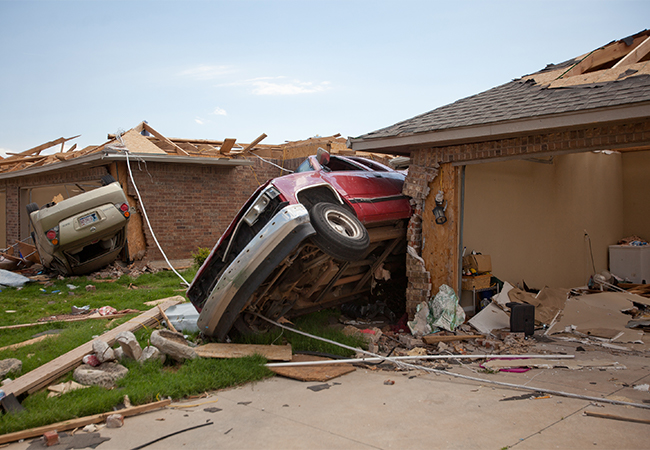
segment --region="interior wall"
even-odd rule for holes
[[[528,286],[540,289],[545,286],[556,287],[584,286],[593,271],[589,242],[585,235],[586,230],[591,242],[595,268],[598,272],[608,268],[608,246],[617,242],[624,235],[623,206],[623,167],[621,154],[585,153],[555,156],[551,164],[521,160],[470,165],[466,167],[463,243],[468,252],[474,250],[491,256],[493,272],[499,279],[515,284],[525,281]]]
[[[624,223],[624,237],[636,235],[650,242],[650,151],[643,151],[641,152],[627,152],[622,154],[623,168],[623,203],[625,212]]]

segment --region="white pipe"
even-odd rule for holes
[[[387,357],[353,358],[345,359],[294,362],[268,363],[265,365],[268,367],[282,367],[301,366],[352,363],[374,362],[385,361],[394,362],[402,360],[432,360],[455,359],[525,359],[529,358],[546,359],[570,359],[576,357],[573,355],[548,355],[544,354],[536,355],[487,355],[423,355],[409,356]]]

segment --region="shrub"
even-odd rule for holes
[[[209,255],[211,251],[211,249],[209,248],[199,247],[196,253],[192,253],[192,256],[196,265],[199,267],[202,265]]]

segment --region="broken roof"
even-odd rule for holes
[[[645,30],[635,35],[610,43],[589,53],[557,65],[550,65],[540,71],[486,91],[463,99],[382,129],[348,140],[354,150],[384,149],[393,152],[406,149],[411,146],[427,144],[446,145],[487,136],[494,138],[545,129],[650,116],[650,31]]]
[[[0,179],[4,179],[32,175],[44,172],[67,170],[75,166],[94,166],[117,160],[124,160],[128,153],[139,160],[177,163],[228,166],[242,166],[254,164],[249,158],[253,156],[282,160],[301,157],[316,153],[317,147],[322,147],[334,153],[346,153],[345,140],[337,135],[325,137],[314,137],[306,140],[274,145],[259,144],[267,135],[261,135],[251,143],[241,144],[232,138],[219,140],[168,138],[144,122],[118,136],[109,133],[107,142],[97,146],[91,146],[78,150],[76,143],[65,152],[65,143],[78,137],[60,138],[19,153],[10,153],[8,157],[0,160]],[[41,152],[58,145],[62,146],[58,153],[41,156]],[[382,155],[372,159],[382,159]]]

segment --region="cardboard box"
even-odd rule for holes
[[[477,273],[488,272],[492,272],[491,259],[489,255],[474,255],[473,254],[463,257],[463,269],[474,269]]]
[[[486,273],[485,275],[465,276],[462,277],[461,285],[461,289],[464,290],[484,289],[490,287],[491,275]]]

